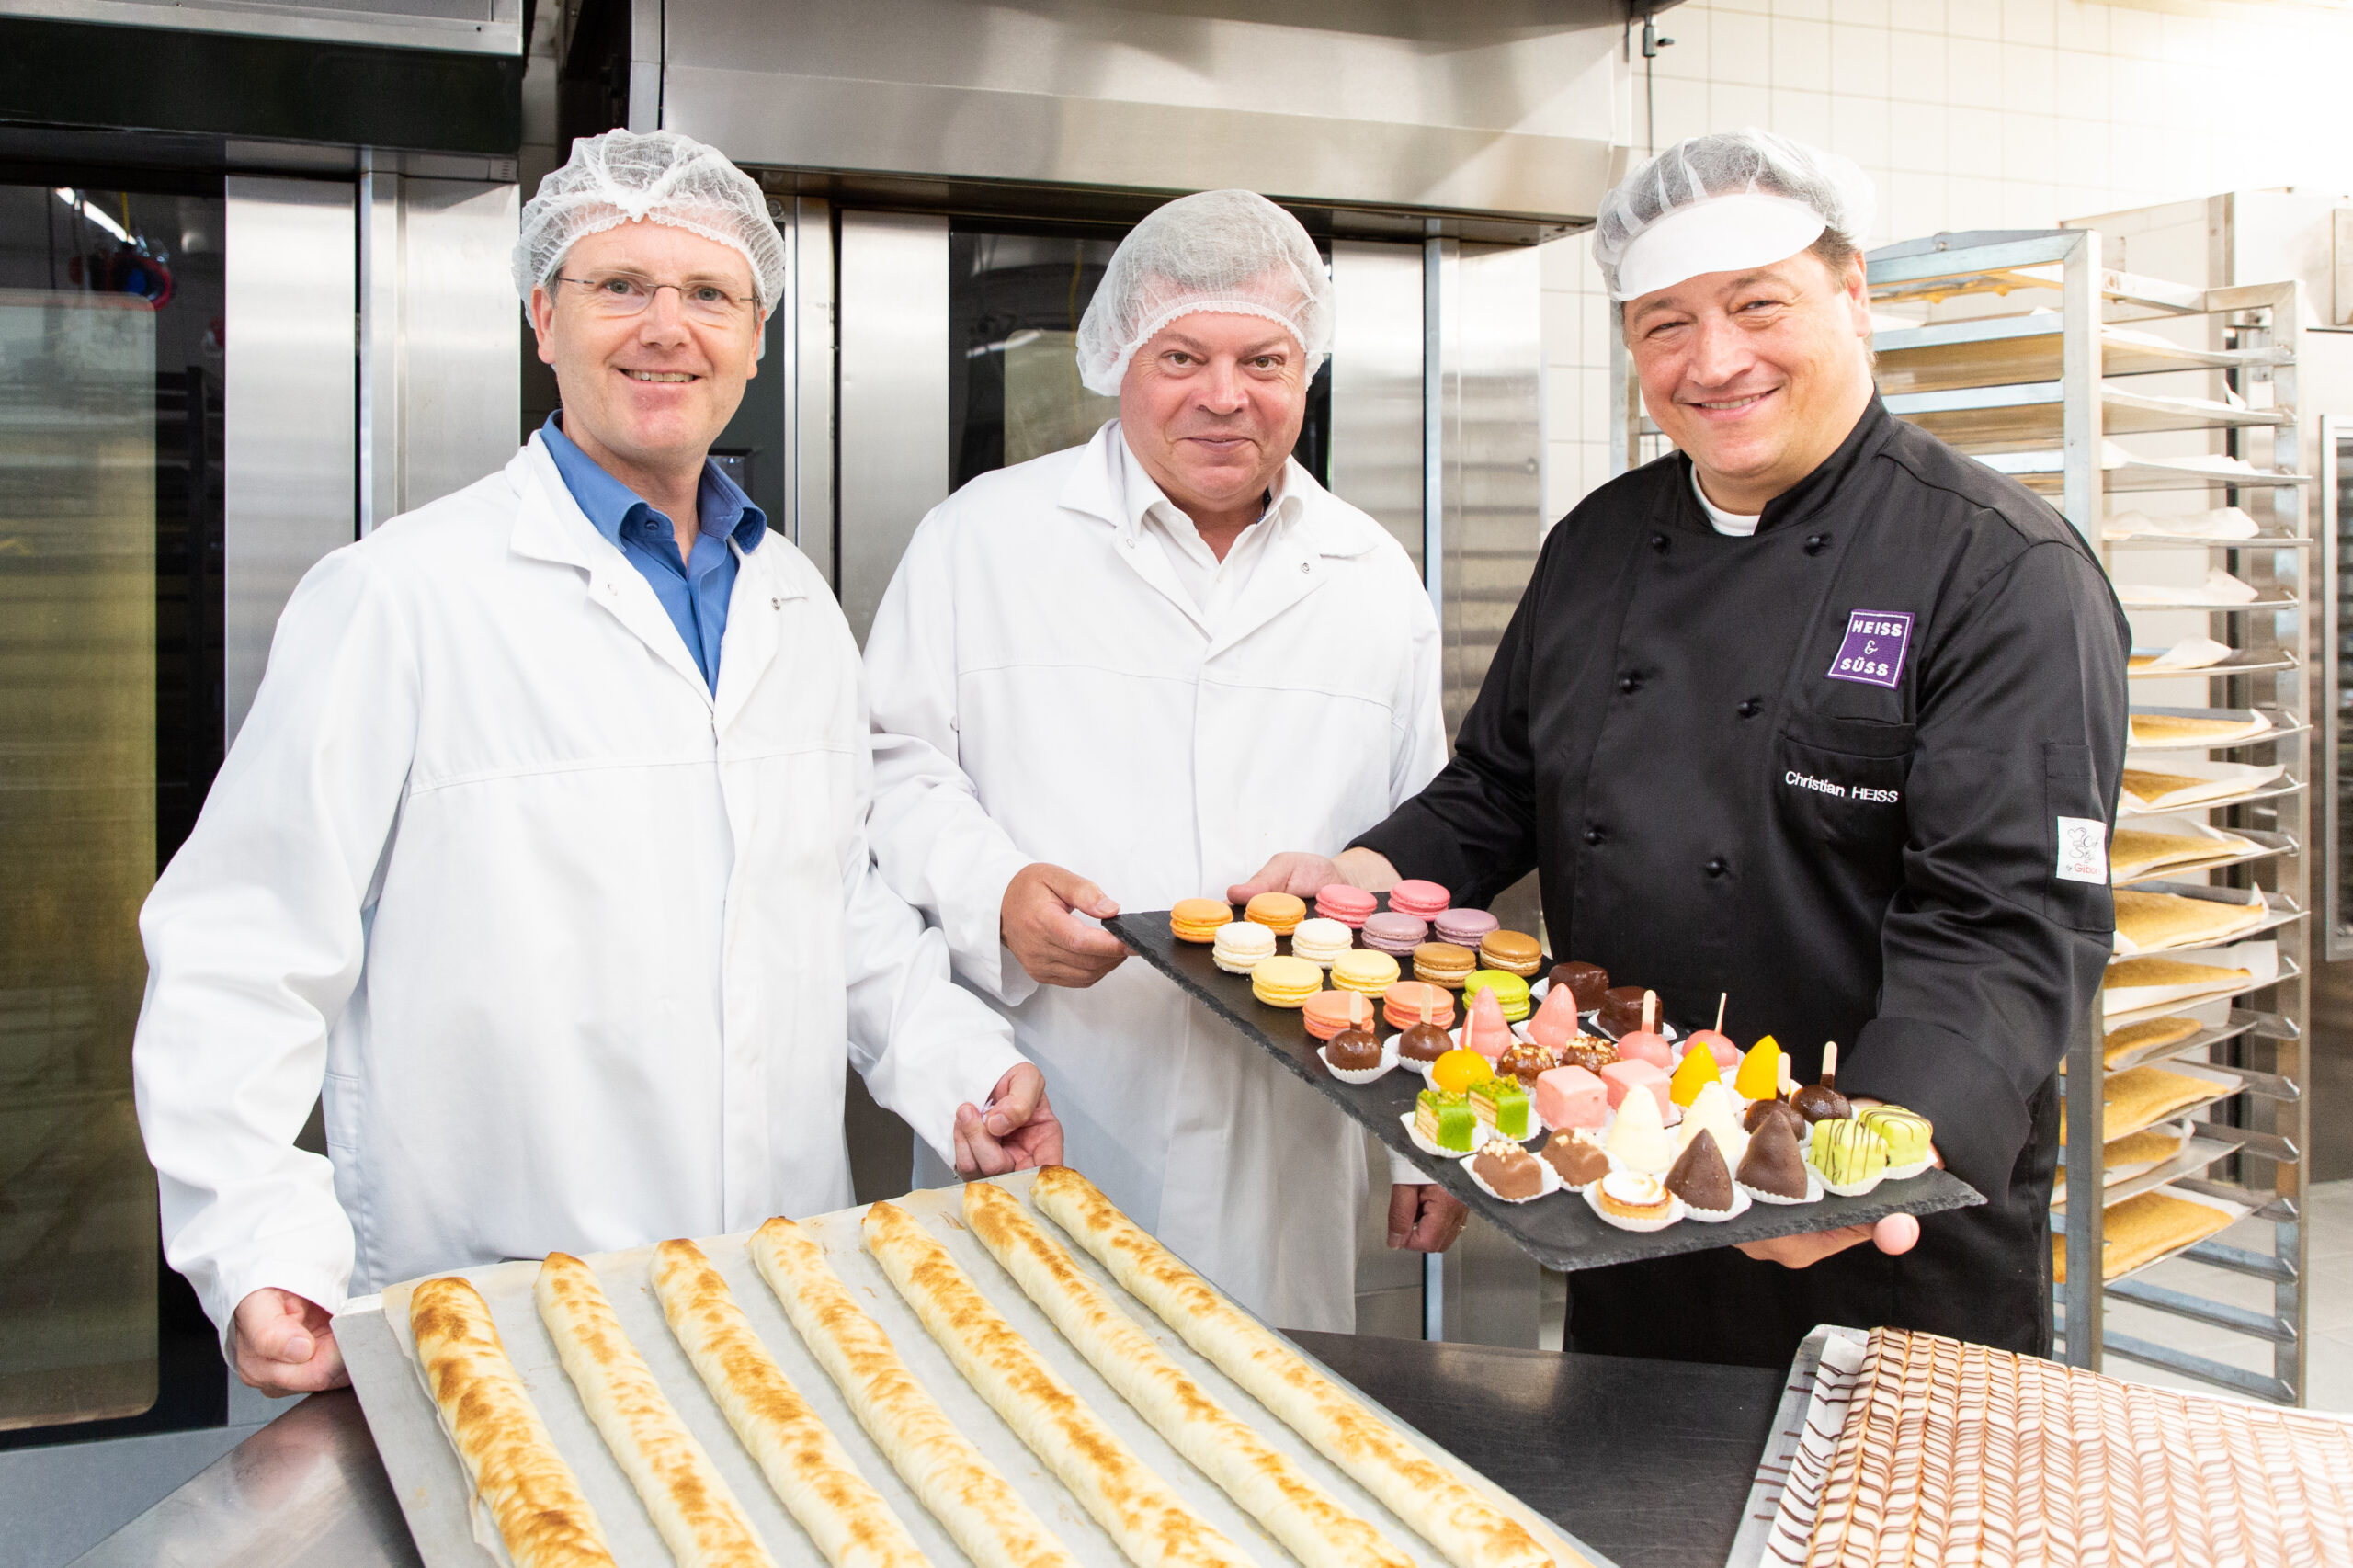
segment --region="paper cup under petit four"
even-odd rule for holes
[[[1808,1189],[1804,1197],[1792,1197],[1773,1193],[1737,1180],[1735,1186],[1759,1202],[1781,1206],[1791,1206],[1820,1201],[1826,1191],[1819,1174],[1809,1166],[1807,1171]]]
[[[1702,1223],[1722,1223],[1745,1214],[1752,1205],[1752,1196],[1748,1190],[1735,1183],[1733,1188],[1733,1205],[1729,1210],[1713,1211],[1699,1208],[1687,1201],[1683,1203],[1683,1218]]]
[[[1617,1228],[1638,1233],[1663,1231],[1684,1217],[1685,1206],[1680,1199],[1666,1192],[1657,1178],[1630,1172],[1617,1171],[1583,1189],[1582,1196],[1596,1215]]]
[[[1882,1179],[1893,1181],[1910,1180],[1924,1174],[1935,1164],[1931,1158],[1924,1158],[1902,1166],[1889,1166]]]
[[[1495,1190],[1476,1167],[1480,1153],[1476,1150],[1472,1154],[1461,1157],[1459,1162],[1473,1184],[1490,1197],[1506,1203],[1527,1203],[1560,1191],[1563,1185],[1559,1173],[1549,1162],[1531,1156],[1540,1171],[1542,1184],[1538,1192],[1520,1198],[1510,1198]]]
[[[1332,1066],[1323,1046],[1318,1046],[1317,1054],[1334,1079],[1344,1084],[1359,1086],[1375,1082],[1399,1064],[1398,1036],[1392,1034],[1384,1041],[1381,1064],[1375,1068],[1359,1070],[1345,1070]]]
[[[1434,1157],[1461,1159],[1468,1153],[1475,1153],[1495,1132],[1489,1124],[1474,1120],[1472,1124],[1472,1149],[1469,1151],[1445,1149],[1426,1139],[1417,1128],[1415,1113],[1409,1111],[1402,1114],[1400,1119],[1416,1149]]]
[[[1824,1190],[1847,1199],[1866,1196],[1886,1178],[1885,1144],[1875,1132],[1850,1119],[1829,1119],[1812,1124],[1805,1148],[1806,1164]],[[1831,1179],[1835,1172],[1843,1179]]]

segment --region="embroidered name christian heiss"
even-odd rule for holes
[[[1909,612],[1892,612],[1860,608],[1850,611],[1846,634],[1826,677],[1893,688],[1899,684],[1914,619]]]

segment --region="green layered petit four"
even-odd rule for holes
[[[1519,1142],[1530,1136],[1530,1096],[1515,1076],[1498,1076],[1472,1085],[1469,1091],[1470,1105],[1478,1119],[1492,1125],[1504,1136]]]
[[[1433,1146],[1450,1153],[1469,1153],[1472,1149],[1477,1118],[1466,1095],[1446,1095],[1435,1089],[1425,1089],[1416,1096],[1415,1129],[1422,1138]]]
[[[1807,1148],[1807,1157],[1829,1185],[1848,1186],[1868,1182],[1884,1172],[1889,1164],[1888,1146],[1878,1134],[1854,1119],[1819,1121],[1813,1125]]]
[[[1928,1119],[1904,1108],[1890,1105],[1866,1108],[1858,1114],[1857,1122],[1878,1135],[1887,1146],[1889,1166],[1898,1168],[1906,1167],[1927,1160],[1934,1131]]]

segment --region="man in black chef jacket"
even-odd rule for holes
[[[1370,888],[1426,877],[1480,906],[1534,867],[1555,951],[1658,991],[1671,1017],[1709,1018],[1721,991],[1742,1039],[1774,1033],[1810,1082],[1824,1041],[1841,1041],[1838,1086],[1853,1099],[1902,1103],[1932,1119],[1938,1156],[1988,1201],[1909,1226],[1857,1227],[1574,1275],[1571,1343],[1586,1351],[1782,1366],[1816,1323],[1904,1325],[2045,1355],[2051,1346],[2049,1209],[2060,1124],[2055,1075],[2070,1030],[2095,999],[2114,925],[2105,855],[2126,741],[2128,629],[2102,572],[2075,528],[2025,488],[1888,414],[1874,393],[1860,238],[1869,221],[1870,184],[1846,161],[1756,131],[1693,138],[1654,158],[1606,200],[1595,243],[1652,415],[1679,449],[1594,492],[1552,529],[1444,772],[1337,859],[1281,856],[1246,887],[1313,888],[1334,872]]]

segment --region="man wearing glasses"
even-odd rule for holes
[[[166,1256],[196,1287],[240,1376],[273,1394],[343,1381],[330,1319],[348,1296],[438,1268],[737,1230],[852,1201],[840,1122],[847,1066],[967,1176],[1057,1161],[1062,1133],[1005,1022],[951,983],[945,943],[873,873],[866,838],[870,731],[856,646],[824,581],[706,456],[742,399],[783,278],[783,248],[757,187],[715,152],[671,132],[583,140],[524,211],[514,269],[564,405],[501,472],[388,524],[314,567],[283,612],[265,679],[190,838],[160,880],[141,917],[152,972],[133,1054],[141,1123],[160,1182]],[[314,1099],[323,1102],[328,1159],[294,1146]]]

